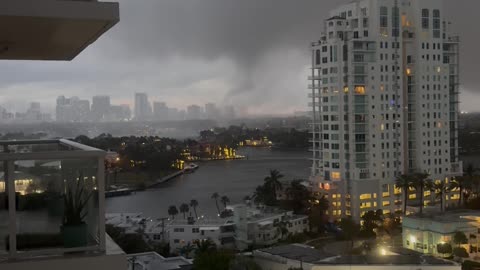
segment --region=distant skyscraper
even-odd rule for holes
[[[206,118],[211,120],[216,119],[218,119],[220,115],[220,113],[215,104],[213,103],[207,103],[205,106],[205,114]]]
[[[105,116],[109,113],[111,104],[110,103],[110,96],[95,96],[92,98],[91,115],[91,120],[95,122],[99,122],[103,120],[104,120]]]
[[[150,104],[148,100],[148,97],[146,93],[136,93],[135,96],[135,120],[140,121],[146,121],[151,120],[152,113],[152,109]]]
[[[203,112],[202,107],[201,107],[197,105],[191,105],[187,107],[186,119],[189,120],[198,120],[203,118]]]
[[[169,119],[168,118],[169,109],[166,104],[167,103],[161,102],[154,102],[153,105],[153,112],[154,120],[160,121],[164,121]]]
[[[90,102],[87,100],[81,100],[77,97],[67,98],[63,96],[59,96],[57,99],[56,110],[56,122],[84,122],[88,120],[90,113]]]
[[[454,177],[462,174],[462,163],[458,158],[459,38],[448,34],[449,23],[445,19],[441,0],[359,0],[339,7],[330,12],[330,18],[325,21],[325,29],[320,39],[312,44],[311,94],[309,98],[312,109],[312,143],[313,155],[312,178],[321,193],[327,196],[331,206],[329,213],[336,218],[349,216],[358,221],[366,211],[382,209],[384,213],[400,213],[404,202],[401,188],[395,186],[395,179],[403,174],[428,173],[430,179],[438,183],[447,183]],[[412,204],[435,204],[435,199],[428,195],[421,202],[417,191],[407,191]],[[459,194],[452,193],[444,197],[448,206],[459,200]]]

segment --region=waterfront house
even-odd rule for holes
[[[302,233],[309,230],[308,216],[302,215],[296,215],[289,211],[284,211],[274,208],[251,207],[246,205],[238,205],[233,206],[234,212],[234,222],[236,226],[235,235],[236,248],[242,250],[254,246],[268,246],[276,243],[283,238],[290,234],[295,234]]]
[[[217,219],[219,220],[209,220],[200,218],[196,220],[184,220],[180,219],[176,220],[171,220],[166,226],[171,252],[176,253],[185,246],[190,245],[195,245],[198,241],[211,240],[218,248],[235,248],[234,234],[235,230],[235,226],[232,221]],[[157,227],[159,231],[162,228]]]

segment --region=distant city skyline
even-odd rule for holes
[[[221,107],[211,102],[204,104],[193,104],[189,105],[185,108],[177,108],[169,106],[167,102],[154,101],[150,100],[148,94],[141,92],[133,93],[132,101],[121,104],[115,104],[108,95],[96,95],[89,98],[81,98],[77,96],[69,96],[61,95],[56,98],[54,109],[44,107],[42,103],[35,101],[30,102],[26,99],[25,102],[29,102],[27,109],[21,110],[10,110],[8,106],[0,104],[0,123],[4,122],[49,122],[53,121],[60,122],[111,122],[134,121],[169,121],[192,120],[201,120],[206,119],[210,120],[233,119],[237,118],[236,107],[228,105]]]

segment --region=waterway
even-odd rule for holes
[[[240,203],[246,195],[251,195],[257,186],[262,184],[270,169],[277,169],[284,175],[286,180],[308,178],[311,164],[308,159],[310,155],[308,151],[294,150],[284,150],[264,148],[244,148],[239,150],[239,154],[247,156],[246,160],[215,161],[198,163],[201,167],[192,174],[186,174],[160,185],[154,189],[136,193],[131,196],[108,198],[106,202],[106,210],[111,213],[130,212],[140,212],[149,217],[163,217],[168,215],[167,210],[170,205],[178,206],[183,203],[189,203],[191,199],[195,199],[199,202],[198,213],[207,217],[212,217],[216,215],[215,201],[210,196],[217,191],[221,196],[225,195],[230,198],[231,204]]]

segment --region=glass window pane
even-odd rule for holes
[[[93,246],[98,244],[98,202],[96,178],[98,161],[94,159],[82,159],[80,160],[39,160],[15,161],[15,175],[14,173],[17,208],[17,250],[22,251],[39,249],[62,248]]]
[[[4,162],[0,162],[0,258],[7,254],[7,245],[9,228],[8,207],[8,199],[5,182],[5,177]]]

